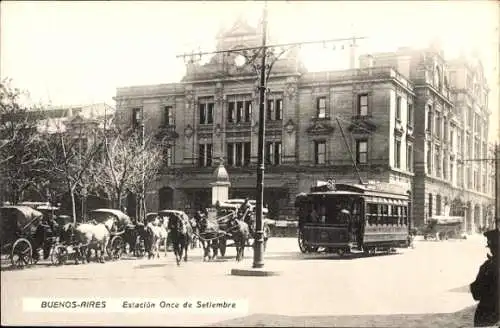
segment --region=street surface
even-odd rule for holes
[[[247,299],[249,304],[249,314],[269,314],[293,316],[376,315],[397,314],[448,313],[460,311],[475,304],[468,290],[468,284],[474,280],[479,266],[486,257],[485,239],[480,236],[471,236],[468,240],[428,241],[415,241],[415,249],[401,249],[397,254],[364,257],[340,258],[336,255],[316,254],[300,254],[295,238],[274,238],[269,241],[265,261],[266,268],[281,271],[281,276],[263,277],[243,277],[230,275],[231,268],[251,268],[252,252],[250,248],[246,249],[245,260],[239,263],[234,260],[235,248],[229,248],[226,258],[211,262],[201,262],[201,249],[191,250],[189,261],[177,267],[172,253],[153,260],[128,258],[103,264],[93,263],[82,265],[67,264],[60,267],[42,264],[22,270],[1,270],[2,324],[31,325],[43,324],[86,325],[207,325],[241,316],[189,314],[171,314],[159,312],[85,314],[79,313],[29,313],[22,310],[23,297],[91,297],[114,298],[126,297],[151,298],[212,298]],[[304,321],[294,323],[303,326]]]

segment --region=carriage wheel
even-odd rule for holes
[[[11,265],[17,268],[22,268],[27,265],[31,264],[33,261],[33,253],[32,247],[30,243],[27,239],[21,238],[16,240],[12,248],[11,253]]]
[[[306,253],[310,250],[309,249],[305,244],[304,236],[303,235],[302,231],[299,231],[298,238],[298,240],[299,248],[302,253]]]
[[[66,263],[67,257],[67,250],[64,246],[60,245],[57,245],[53,247],[51,257],[51,263],[55,265],[62,265]]]
[[[219,246],[220,254],[223,258],[225,256],[226,250],[226,243],[227,241],[225,237],[224,237],[219,240]]]
[[[120,259],[121,255],[122,255],[124,243],[122,237],[120,236],[116,236],[112,238],[110,243],[108,255],[111,259],[115,260]]]

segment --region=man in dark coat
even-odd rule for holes
[[[493,326],[498,325],[498,321],[500,320],[499,311],[498,278],[499,270],[498,251],[500,236],[500,231],[497,229],[485,232],[484,235],[487,239],[487,247],[490,249],[491,255],[488,254],[488,259],[481,265],[476,280],[469,286],[474,299],[479,301],[474,318],[474,324],[476,327]]]

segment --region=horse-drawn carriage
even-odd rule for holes
[[[39,250],[46,244],[53,242],[44,232],[45,227],[42,224],[43,213],[27,206],[17,206],[11,205],[1,207],[0,208],[1,240],[1,255],[9,255],[12,266],[19,268],[36,263],[40,259]]]
[[[424,240],[432,239],[439,240],[446,240],[452,238],[463,238],[462,230],[463,224],[463,218],[459,216],[435,216],[428,220],[424,228],[423,232]]]
[[[250,247],[254,245],[255,239],[255,207],[251,205],[245,213],[238,213],[241,207],[241,202],[222,202],[224,203],[219,203],[214,207],[207,209],[208,215],[208,221],[216,222],[218,226],[219,234],[212,238],[217,238],[217,246],[221,256],[225,256],[227,247],[237,247],[237,243],[232,236],[232,235],[238,228],[232,225],[233,220],[236,218],[248,224],[250,232],[250,236],[245,246]],[[264,251],[268,240],[271,234],[269,224],[269,219],[263,218]],[[228,239],[231,239],[235,242],[228,244]],[[203,235],[202,237],[199,239],[203,239]]]
[[[124,238],[121,236],[126,232],[125,227],[129,226],[133,224],[129,216],[119,210],[113,209],[97,209],[89,212],[89,217],[91,221],[98,223],[103,223],[112,218],[115,222],[116,229],[112,229],[110,232],[110,239],[106,247],[106,252],[109,257],[110,258],[115,260],[120,259],[125,247],[125,243]]]

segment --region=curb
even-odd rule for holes
[[[281,272],[277,271],[268,270],[262,269],[255,269],[251,268],[253,269],[232,269],[231,271],[231,275],[238,276],[252,276],[256,277],[273,276],[277,276],[281,274]]]

